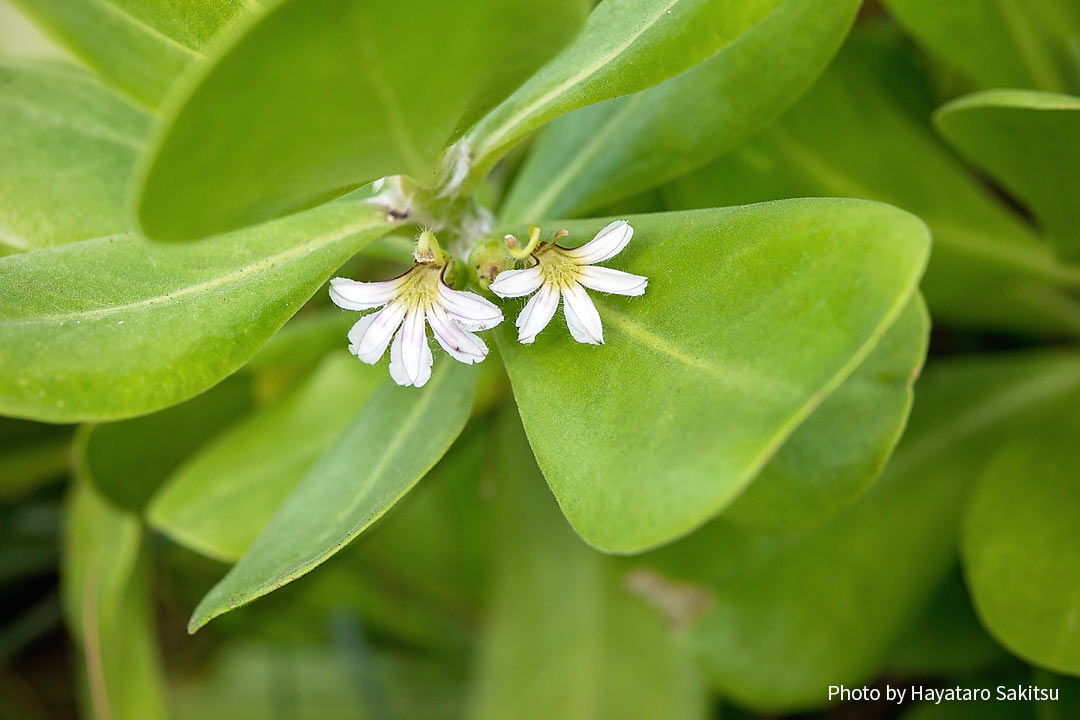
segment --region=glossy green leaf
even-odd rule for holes
[[[997,90],[967,96],[946,105],[934,116],[938,130],[959,152],[1013,193],[1033,211],[1060,254],[1073,261],[1080,260],[1080,177],[1077,172],[1080,161],[1080,97],[1031,91]]]
[[[886,205],[846,200],[800,200],[734,208],[630,217],[635,239],[610,265],[650,278],[648,291],[641,299],[595,297],[607,332],[607,346],[579,345],[556,323],[527,348],[516,343],[510,322],[497,333],[523,421],[539,463],[570,522],[586,541],[606,551],[636,552],[681,536],[722,510],[746,487],[785,440],[862,362],[910,299],[929,252],[929,234],[920,220]],[[589,239],[607,221],[595,220],[569,223],[573,238]],[[633,388],[632,392],[610,392],[613,387]]]
[[[1071,0],[889,0],[883,1],[896,19],[933,53],[958,69],[982,87],[1021,87],[1057,91],[1080,88],[1080,57],[1076,53],[1076,39],[1080,34],[1080,7]]]
[[[724,513],[724,518],[741,527],[781,533],[801,531],[830,517],[868,488],[882,471],[905,426],[912,403],[913,385],[925,359],[929,332],[929,319],[922,297],[917,295],[858,369],[794,432],[748,488]]]
[[[966,514],[963,538],[964,569],[979,617],[990,632],[1015,654],[1036,665],[1067,674],[1080,675],[1080,463],[1080,453],[1074,440],[1080,432],[1080,414],[1073,410],[1057,416],[1027,437],[1017,437],[999,453],[976,487]]]
[[[577,38],[475,126],[450,153],[444,183],[452,193],[463,183],[466,189],[472,188],[503,154],[532,131],[560,115],[594,103],[643,90],[696,65],[739,38],[747,30],[778,6],[783,0],[605,0],[596,7]]]
[[[505,417],[502,430],[496,507],[498,556],[493,600],[475,682],[474,701],[467,716],[472,720],[548,720],[592,720],[629,718],[704,719],[707,707],[704,688],[690,658],[680,653],[662,624],[660,614],[632,595],[625,577],[609,559],[582,543],[565,523],[544,484],[517,423]]]
[[[110,83],[144,103],[153,106],[159,103],[182,70],[203,57],[202,50],[216,34],[242,14],[245,7],[256,7],[260,0],[240,0],[228,2],[217,0],[156,0],[152,2],[133,0],[13,0],[51,35],[96,70]]]
[[[308,472],[294,492],[282,504],[249,551],[202,600],[191,618],[188,629],[193,632],[215,617],[277,589],[321,564],[382,516],[439,460],[463,428],[472,408],[477,380],[472,369],[443,358],[422,390],[399,388],[387,379],[326,454]]]
[[[778,123],[736,151],[696,173],[685,176],[665,188],[665,199],[673,209],[737,204],[790,197],[819,196],[857,197],[892,203],[920,216],[933,230],[934,252],[921,287],[935,320],[946,323],[1017,330],[1029,333],[1080,334],[1080,306],[1070,293],[1080,287],[1080,267],[1060,264],[1037,234],[962,167],[923,123],[908,114],[919,95],[919,77],[894,51],[860,35],[845,48],[812,91]]]
[[[826,687],[840,683],[856,687],[876,676],[888,662],[890,649],[942,584],[955,561],[961,512],[969,489],[1003,440],[1075,403],[1080,391],[1080,355],[1047,353],[938,362],[921,377],[910,425],[883,476],[860,500],[821,526],[797,535],[778,537],[736,530],[719,519],[680,543],[635,560],[657,570],[672,582],[691,582],[713,595],[712,610],[692,623],[684,640],[698,653],[716,687],[740,704],[773,712],[818,707],[827,703]]]
[[[272,515],[314,463],[331,447],[384,377],[384,369],[370,368],[342,350],[328,357],[310,377],[278,401],[236,425],[190,458],[175,472],[154,499],[148,511],[149,523],[175,540],[209,556],[232,562],[240,558],[256,539]]]
[[[189,398],[235,371],[321,286],[337,267],[371,240],[393,228],[380,213],[360,201],[341,201],[300,215],[238,233],[181,245],[160,245],[124,235],[0,258],[0,413],[54,421],[113,419],[153,411]]]
[[[16,252],[126,232],[128,220],[122,202],[136,154],[148,126],[148,116],[98,84],[97,80],[80,71],[56,64],[0,64],[0,245]]]
[[[537,142],[499,214],[506,223],[531,222],[550,217],[570,217],[655,186],[705,164],[734,147],[779,116],[807,90],[836,52],[860,4],[860,0],[785,0],[730,44],[692,69],[645,91],[578,110],[552,123]]]
[[[460,124],[499,99],[570,38],[583,17],[583,0],[473,0],[451,3],[433,0],[404,3],[340,0],[286,0],[273,6],[222,51],[171,105],[164,126],[148,156],[137,202],[137,218],[148,237],[191,239],[255,223],[315,204],[343,191],[387,175],[406,174],[429,183],[440,155]]]

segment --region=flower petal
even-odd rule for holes
[[[333,278],[330,282],[330,297],[335,304],[344,309],[353,310],[364,310],[374,308],[388,303],[396,294],[399,289],[406,281],[407,273],[391,280],[378,282],[359,282],[346,278]]]
[[[475,293],[464,291],[457,291],[440,282],[439,287],[439,299],[443,307],[459,325],[468,330],[475,331],[485,330],[497,326],[503,319],[503,314],[499,307]]]
[[[558,306],[560,292],[554,285],[544,284],[539,291],[531,298],[517,318],[516,324],[519,329],[518,340],[524,344],[531,344],[535,339],[536,335],[549,324]]]
[[[395,302],[387,305],[382,309],[370,316],[371,320],[367,324],[365,328],[361,328],[362,335],[358,333],[350,333],[351,344],[349,349],[360,359],[369,364],[373,364],[381,358],[395,331],[401,323],[405,313],[404,305]]]
[[[578,281],[587,288],[602,292],[630,296],[639,296],[645,293],[648,282],[647,278],[629,273],[609,268],[591,265],[580,268],[578,272]]]
[[[402,358],[401,351],[401,347],[403,331],[399,331],[395,337],[390,349],[390,356],[389,371],[392,378],[399,386],[411,386],[411,381],[406,372]]]
[[[425,331],[425,315],[423,310],[414,308],[408,312],[402,324],[401,332],[402,340],[401,355],[405,370],[411,384],[415,385],[420,376],[421,368],[424,358],[423,349],[427,347],[427,339]]]
[[[633,234],[633,228],[625,221],[621,220],[613,222],[606,226],[591,240],[580,247],[562,251],[569,257],[581,264],[590,264],[604,261],[618,254],[629,242]]]
[[[578,342],[594,344],[603,344],[603,334],[601,318],[592,300],[582,286],[575,282],[563,289],[564,311],[571,334]]]
[[[488,353],[488,349],[485,343],[478,337],[462,329],[441,307],[435,306],[428,310],[427,319],[435,338],[445,351],[455,359],[466,364],[478,363],[484,359]]]
[[[364,336],[375,317],[379,313],[371,313],[361,317],[351,328],[348,333],[349,349],[354,355],[356,351],[355,348]]]
[[[540,265],[537,264],[525,269],[501,271],[489,287],[490,291],[503,298],[518,297],[528,295],[538,290],[543,282],[543,273]]]

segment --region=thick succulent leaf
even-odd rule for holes
[[[216,0],[156,0],[150,3],[131,0],[13,0],[16,4],[58,41],[96,70],[111,84],[150,106],[157,106],[181,71],[193,62],[203,58],[202,50],[212,38],[242,14],[245,7],[255,7],[259,0],[242,0],[227,2]]]
[[[571,217],[658,185],[713,160],[777,118],[808,89],[840,47],[861,0],[785,0],[730,44],[692,69],[647,90],[578,110],[551,123],[537,142],[499,214],[506,223],[531,222],[550,217]]]
[[[911,298],[929,251],[929,233],[919,219],[885,205],[856,201],[815,199],[702,211],[633,216],[634,239],[610,265],[650,278],[649,289],[640,300],[595,296],[607,334],[605,347],[577,344],[557,321],[528,348],[517,344],[509,322],[497,334],[524,424],[537,459],[569,520],[585,540],[606,551],[636,552],[685,534],[723,509],[742,491],[797,426],[858,367]],[[602,219],[569,223],[573,238],[589,238],[606,223]]]
[[[1076,54],[1076,39],[1080,34],[1080,7],[1072,0],[965,0],[884,0],[885,4],[897,20],[934,54],[952,65],[982,87],[1020,87],[1056,91],[1080,90],[1080,58]]]
[[[934,252],[921,288],[937,322],[1019,330],[1029,333],[1080,334],[1080,305],[1066,292],[1080,287],[1080,267],[1061,264],[1042,240],[961,166],[921,120],[914,120],[907,111],[917,103],[919,79],[894,52],[863,37],[854,37],[812,91],[777,123],[737,151],[665,187],[665,198],[670,208],[711,207],[789,197],[818,196],[858,197],[891,203],[917,214],[933,229]]]
[[[1080,547],[1080,451],[1075,441],[1080,429],[1080,414],[1075,409],[1057,416],[1029,437],[1015,438],[990,465],[976,487],[967,510],[963,536],[964,570],[979,616],[989,631],[1015,654],[1036,665],[1072,675],[1080,675]]]
[[[1080,97],[1032,91],[996,90],[970,95],[952,102],[942,108],[935,117],[938,130],[959,152],[1023,201],[1035,214],[1061,256],[1073,261],[1080,260],[1080,183]]]
[[[126,232],[128,219],[123,204],[131,168],[149,122],[146,115],[100,85],[97,80],[79,70],[58,65],[0,63],[0,219],[0,245],[16,252]]]
[[[196,607],[188,628],[192,633],[215,617],[254,600],[303,575],[332,556],[389,510],[444,454],[465,425],[474,403],[477,377],[474,370],[443,357],[428,383],[420,390],[401,388],[386,380],[333,445],[308,472],[293,493],[282,504],[248,552]]]
[[[137,516],[121,511],[98,495],[84,476],[73,488],[69,497],[62,577],[67,623],[82,650],[77,654],[84,662],[80,670],[86,689],[86,717],[120,720],[156,720],[166,718],[164,680],[155,635],[149,591],[149,569],[141,550],[142,530]]]
[[[340,354],[331,355],[300,386],[223,434],[184,462],[155,497],[147,513],[150,524],[184,545],[215,558],[234,562],[244,554],[280,505],[318,458],[326,452],[358,413],[386,372],[360,363],[342,348]]]
[[[758,476],[724,513],[724,518],[741,527],[779,533],[797,532],[824,521],[864,492],[880,474],[901,435],[912,404],[913,385],[923,365],[929,337],[930,323],[922,297],[916,294],[867,359],[789,438]]]
[[[475,683],[474,701],[467,716],[472,720],[548,720],[591,720],[629,718],[701,719],[706,716],[707,705],[704,686],[689,657],[681,653],[664,627],[659,613],[631,593],[625,576],[609,559],[580,542],[560,515],[529,452],[519,424],[507,416],[502,424],[496,511],[498,556],[493,601]]]
[[[506,151],[539,126],[567,112],[605,100],[643,90],[696,65],[733,42],[784,0],[604,0],[595,8],[577,38],[476,125],[450,153],[443,183],[448,194],[473,187]]]
[[[524,76],[571,37],[583,17],[583,0],[472,0],[450,3],[434,0],[403,3],[342,0],[284,0],[268,10],[222,51],[170,106],[165,123],[147,158],[137,202],[137,217],[146,235],[156,238],[195,238],[248,225],[306,207],[385,175],[406,174],[430,183],[439,155],[459,125],[510,90]]]
[[[822,706],[828,701],[823,688],[841,683],[856,687],[881,672],[898,637],[939,588],[955,562],[960,516],[968,491],[1003,440],[1075,403],[1080,391],[1080,356],[1051,353],[941,362],[929,368],[920,381],[910,426],[881,480],[858,501],[826,523],[802,534],[779,537],[737,530],[720,519],[681,542],[637,560],[659,571],[670,581],[692,582],[713,595],[712,609],[689,627],[685,640],[699,655],[718,689],[741,704],[775,712]]]
[[[0,258],[0,413],[53,421],[112,419],[150,412],[187,399],[237,370],[324,283],[334,270],[365,244],[393,228],[381,213],[360,202],[340,201],[300,215],[241,232],[182,245],[161,245],[128,236],[106,238]]]

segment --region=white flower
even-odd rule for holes
[[[532,254],[535,264],[525,269],[502,271],[488,288],[501,297],[521,297],[537,292],[527,303],[516,320],[519,341],[526,344],[532,343],[539,332],[549,324],[562,296],[565,317],[571,334],[580,343],[603,344],[603,329],[599,313],[585,289],[630,296],[641,296],[645,291],[648,283],[647,278],[593,264],[612,258],[624,249],[633,235],[633,228],[625,221],[615,221],[606,226],[591,240],[578,248],[566,249],[553,242],[539,246]]]
[[[350,310],[366,310],[383,306],[380,311],[363,316],[349,331],[349,350],[365,363],[373,364],[381,358],[392,338],[389,370],[394,381],[403,386],[423,386],[430,377],[433,360],[425,329],[425,320],[438,342],[450,356],[466,364],[481,362],[489,352],[486,344],[473,333],[493,327],[504,319],[498,307],[474,293],[453,290],[443,280],[443,266],[432,263],[417,263],[410,271],[390,281],[365,283],[339,277],[331,280],[330,297],[339,307]]]

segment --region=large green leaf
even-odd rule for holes
[[[968,490],[1003,439],[1074,404],[1080,390],[1080,355],[1049,353],[941,362],[931,366],[920,381],[910,426],[881,480],[858,501],[826,523],[802,534],[779,537],[737,530],[720,519],[681,542],[633,561],[655,568],[673,581],[689,581],[712,594],[712,609],[690,626],[684,641],[698,653],[717,687],[740,704],[775,711],[824,706],[829,685],[857,686],[873,678],[889,661],[889,650],[943,582],[955,560],[959,519]]]
[[[172,85],[177,75],[191,63],[202,58],[201,50],[216,34],[242,13],[243,7],[257,7],[259,0],[239,0],[233,3],[216,0],[157,0],[150,2],[135,0],[13,0],[31,17],[56,39],[70,49],[112,84],[151,106],[157,105]]]
[[[811,92],[778,123],[733,153],[699,171],[679,179],[664,190],[670,208],[709,207],[789,197],[818,196],[858,197],[892,203],[918,215],[928,223],[934,234],[934,253],[921,287],[936,321],[1054,334],[1080,334],[1080,305],[1067,293],[1080,287],[1080,267],[1060,264],[1048,248],[1019,217],[1002,204],[943,148],[923,121],[914,119],[907,113],[920,99],[919,79],[894,52],[863,37],[854,37]]]
[[[894,17],[931,51],[954,66],[983,87],[1021,87],[1057,91],[1080,90],[1080,57],[1076,53],[1076,38],[1080,36],[1080,6],[1070,0],[883,0]]]
[[[1041,667],[1080,676],[1080,463],[1080,452],[1075,441],[1080,429],[1080,415],[1075,409],[1057,416],[1029,436],[1016,438],[1003,449],[978,483],[967,511],[963,537],[964,568],[977,611],[988,630],[1014,653]]]
[[[605,100],[643,90],[700,63],[735,40],[779,5],[782,0],[605,0],[597,6],[574,42],[549,62],[475,126],[449,154],[442,181],[448,193],[471,189],[506,151],[539,126],[567,112]]]
[[[376,392],[329,451],[308,472],[294,492],[282,504],[249,551],[206,596],[193,613],[188,629],[193,632],[215,617],[277,589],[321,564],[382,516],[437,462],[460,432],[471,412],[476,388],[476,374],[469,368],[444,357],[421,392],[398,387],[388,381]]]
[[[861,363],[911,298],[929,252],[929,234],[918,218],[881,204],[844,200],[798,200],[727,209],[633,216],[634,239],[612,264],[650,279],[649,291],[638,300],[596,298],[609,338],[604,348],[579,344],[555,326],[527,348],[516,343],[509,322],[497,334],[529,439],[539,463],[571,523],[587,541],[607,551],[636,552],[683,535],[723,509],[746,487],[785,440]],[[570,222],[572,237],[590,238],[606,221]]]
[[[185,461],[156,496],[147,513],[150,524],[180,542],[207,555],[229,561],[237,561],[252,544],[275,511],[317,459],[330,448],[368,398],[386,371],[366,366],[342,350],[331,356],[302,384],[270,406],[245,420]]]
[[[954,101],[943,107],[934,117],[940,133],[969,160],[988,173],[1024,202],[1038,217],[1044,229],[1057,246],[1059,254],[1071,260],[1080,260],[1080,179],[1076,170],[1080,163],[1080,97],[1032,91],[998,90],[974,94]]]
[[[469,717],[473,720],[550,720],[599,720],[629,718],[697,719],[706,717],[705,689],[689,657],[679,652],[663,626],[660,614],[629,593],[628,583],[611,560],[583,544],[568,527],[544,485],[518,425],[511,417],[503,419],[497,492],[497,564],[494,594]]]
[[[154,411],[193,396],[236,370],[323,284],[332,272],[361,247],[393,227],[380,212],[358,201],[342,201],[293,217],[234,234],[182,245],[160,245],[124,235],[0,258],[0,413],[56,421],[111,419]]]
[[[344,0],[285,0],[267,11],[219,55],[172,106],[146,164],[136,213],[144,231],[154,238],[192,238],[247,225],[303,208],[379,177],[404,173],[428,183],[442,150],[460,124],[500,97],[569,39],[583,17],[583,0],[472,0],[450,3],[434,0],[403,3]]]
[[[148,118],[85,73],[59,65],[33,64],[2,64],[0,72],[0,246],[20,251],[126,232],[128,220],[122,202],[136,152],[146,132]]]
[[[724,517],[742,527],[783,533],[803,530],[828,518],[867,489],[880,473],[904,429],[912,403],[913,385],[925,359],[930,323],[922,298],[917,295],[859,368],[794,432],[754,481],[725,512]]]
[[[499,214],[505,223],[530,222],[552,217],[571,217],[654,186],[711,161],[781,115],[814,81],[839,48],[861,0],[785,0],[733,42],[692,69],[647,90],[576,111],[551,123],[535,146]]]

